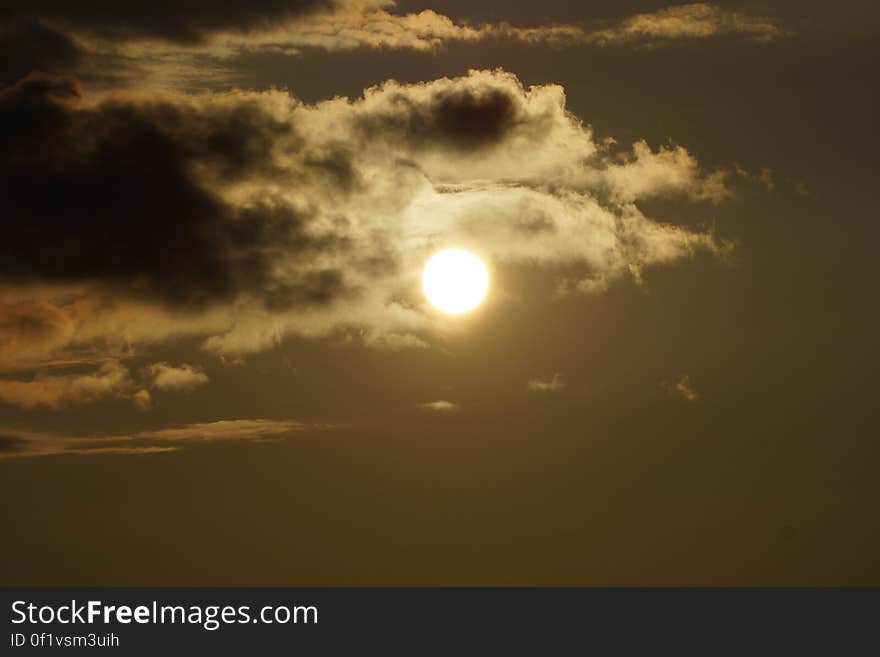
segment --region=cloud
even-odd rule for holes
[[[138,409],[145,411],[153,407],[152,397],[148,389],[141,389],[132,394],[132,401]]]
[[[0,401],[30,409],[41,406],[53,408],[77,404],[89,403],[108,398],[117,398],[129,396],[133,385],[128,370],[117,363],[108,363],[95,372],[86,374],[49,375],[39,374],[31,380],[24,381],[14,380],[0,380]]]
[[[767,17],[756,17],[723,9],[717,6],[705,3],[693,3],[673,6],[653,12],[634,15],[607,29],[591,32],[585,35],[585,41],[601,45],[626,45],[640,43],[656,44],[666,41],[686,39],[702,39],[731,34],[738,34],[762,41],[770,40],[784,35],[776,21]]]
[[[689,375],[684,374],[677,381],[673,382],[664,381],[663,386],[669,393],[690,402],[696,401],[700,396],[692,384]]]
[[[329,11],[292,15],[289,21],[276,21],[259,30],[217,32],[212,45],[220,52],[234,52],[242,48],[265,49],[294,53],[303,48],[318,48],[330,51],[360,48],[384,48],[426,51],[457,42],[476,42],[491,39],[505,39],[535,44],[570,45],[582,44],[611,45],[691,39],[702,39],[725,34],[739,34],[761,40],[768,40],[783,35],[774,19],[728,11],[707,3],[676,5],[655,12],[639,14],[626,18],[606,29],[591,30],[579,25],[563,24],[527,27],[515,26],[505,22],[476,24],[457,23],[447,16],[430,9],[405,14],[393,13],[394,1],[341,0]]]
[[[8,53],[2,79],[10,80],[34,70],[75,71],[112,86],[123,83],[142,88],[152,86],[204,86],[208,81],[231,77],[237,58],[256,53],[284,53],[292,56],[306,49],[341,51],[357,49],[401,49],[427,52],[458,43],[475,43],[490,40],[511,40],[526,44],[609,46],[652,45],[730,35],[737,35],[763,42],[785,35],[774,19],[730,11],[708,3],[685,4],[623,18],[605,27],[571,24],[519,26],[504,22],[475,24],[457,21],[432,9],[399,14],[391,0],[262,0],[257,2],[231,1],[218,8],[217,3],[198,0],[176,4],[173,12],[162,12],[153,2],[103,2],[90,9],[74,3],[45,0],[30,2],[11,0],[0,9],[0,17],[12,27],[0,33],[0,54]]]
[[[187,0],[176,3],[164,13],[161,6],[140,0],[121,2],[102,0],[85,5],[58,0],[5,0],[0,11],[0,18],[11,18],[41,20],[100,37],[119,39],[155,38],[177,43],[192,44],[202,42],[213,32],[227,30],[244,33],[332,7],[334,3],[329,0],[228,0],[220,4],[211,0]]]
[[[473,43],[491,39],[505,39],[535,44],[539,43],[562,45],[588,42],[588,33],[581,27],[574,25],[551,25],[531,27],[513,26],[506,22],[475,24],[455,21],[446,15],[430,9],[402,14],[394,12],[395,3],[390,0],[339,0],[332,11],[315,13],[296,17],[287,22],[277,23],[266,29],[245,34],[225,32],[215,34],[211,46],[213,51],[230,55],[245,49],[267,50],[295,54],[304,49],[320,49],[328,51],[342,51],[362,48],[377,49],[403,49],[419,51],[432,51],[453,43]]]
[[[36,70],[66,72],[81,64],[84,55],[73,38],[66,34],[36,21],[19,19],[19,20],[0,21],[0,81],[9,80],[16,80]]]
[[[310,427],[300,422],[291,420],[280,420],[254,419],[252,420],[225,420],[206,423],[200,423],[152,431],[141,432],[134,437],[138,439],[166,442],[183,443],[227,441],[262,441],[274,439],[282,434],[304,430]],[[313,426],[314,429],[326,429],[328,426]]]
[[[561,390],[565,387],[565,383],[561,374],[557,373],[547,380],[538,378],[530,380],[527,385],[527,390],[538,392],[553,392]]]
[[[44,301],[5,298],[0,293],[0,364],[13,360],[44,359],[55,349],[64,345],[71,339],[75,325],[66,313],[55,305]]]
[[[132,61],[141,62],[140,67],[130,72],[142,86],[145,82],[144,75],[168,82],[177,76],[183,84],[191,83],[181,71],[192,67],[194,74],[206,75],[205,59],[214,61],[217,75],[222,77],[227,66],[231,72],[239,55],[259,52],[295,55],[304,50],[347,51],[357,49],[389,49],[433,52],[453,44],[506,40],[532,45],[617,47],[646,45],[657,46],[674,41],[704,39],[728,35],[739,35],[755,41],[768,41],[785,35],[774,19],[729,11],[707,3],[684,4],[624,18],[606,28],[594,29],[584,25],[568,24],[517,26],[506,22],[474,24],[456,21],[431,9],[403,14],[394,12],[395,2],[379,0],[338,0],[329,10],[294,14],[287,20],[268,22],[256,29],[222,29],[213,32],[202,41],[182,49],[180,44],[153,40],[124,42],[87,39],[86,49],[111,55],[130,67]]]
[[[0,379],[0,401],[27,409],[42,407],[53,409],[92,403],[107,399],[128,399],[140,410],[149,410],[154,403],[148,389],[137,386],[128,369],[117,360],[108,360],[91,371],[62,374],[49,374],[50,367],[39,367],[39,363],[29,363],[38,370],[30,379]],[[186,392],[208,382],[208,377],[202,371],[185,364],[177,367],[161,362],[145,367],[142,374],[147,377],[152,387],[163,391]]]
[[[599,174],[603,182],[608,185],[611,194],[620,201],[627,202],[659,196],[679,194],[697,200],[707,200],[717,204],[733,196],[732,190],[727,184],[727,180],[734,172],[723,170],[717,171],[708,176],[703,174],[695,157],[681,146],[662,146],[655,152],[643,139],[633,143],[632,152],[619,154],[619,162],[610,164]]]
[[[113,436],[92,436],[88,437],[21,431],[12,429],[0,430],[0,459],[57,455],[138,455],[164,453],[178,451],[194,445],[221,442],[247,442],[251,443],[280,440],[292,434],[308,430],[317,431],[329,429],[329,425],[308,425],[292,420],[249,419],[245,420],[226,420],[204,423],[199,423]]]
[[[460,408],[458,404],[444,400],[435,400],[437,401],[428,402],[420,404],[419,407],[424,411],[445,413],[456,412]]]
[[[656,221],[642,213],[641,201],[661,197],[697,202],[720,202],[733,195],[725,170],[706,172],[683,146],[651,148],[643,140],[624,150],[594,139],[591,129],[566,109],[564,88],[554,85],[524,87],[514,75],[501,71],[471,71],[467,76],[406,85],[391,81],[365,90],[363,96],[306,104],[280,90],[261,92],[122,94],[91,104],[73,78],[36,74],[0,91],[0,122],[17,127],[0,136],[5,156],[0,163],[0,194],[7,219],[0,254],[0,301],[11,313],[0,324],[0,367],[111,356],[119,360],[150,345],[198,335],[207,351],[231,359],[270,347],[288,336],[336,336],[382,347],[424,347],[445,321],[426,307],[417,283],[425,259],[439,246],[456,243],[495,263],[544,267],[568,272],[558,285],[565,291],[596,293],[624,276],[639,281],[647,268],[680,262],[701,251],[723,257],[730,247],[707,232]]]
[[[0,251],[0,271],[7,280],[27,283],[36,272],[43,283],[99,280],[106,285],[124,286],[136,296],[172,305],[204,305],[249,290],[264,290],[266,299],[279,307],[320,301],[345,287],[336,269],[309,269],[286,279],[283,285],[272,286],[270,251],[288,246],[303,253],[335,247],[334,235],[310,235],[304,232],[308,211],[267,198],[238,205],[225,202],[197,179],[210,178],[213,185],[232,184],[270,174],[273,147],[296,140],[291,123],[278,120],[255,100],[199,107],[183,102],[113,102],[92,108],[77,109],[82,93],[75,79],[34,74],[0,93],[0,117],[17,127],[0,140],[10,156],[0,165],[4,210],[15,219]]]
[[[145,371],[152,378],[152,386],[159,390],[182,391],[189,391],[208,382],[208,375],[188,364],[183,364],[179,366],[173,366],[163,362],[158,362],[146,367]]]

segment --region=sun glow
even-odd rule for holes
[[[422,277],[423,290],[430,303],[440,311],[451,314],[462,314],[472,310],[482,302],[488,290],[489,280],[488,270],[480,259],[470,252],[458,249],[448,249],[439,252],[432,256],[425,266]]]

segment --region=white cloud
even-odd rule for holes
[[[145,372],[152,378],[152,386],[159,390],[176,391],[189,391],[208,382],[208,376],[202,371],[187,364],[176,366],[163,362],[158,362],[146,367]]]
[[[419,405],[422,410],[432,412],[448,413],[458,411],[460,407],[458,404],[445,400],[438,400],[434,401],[428,402]]]
[[[664,381],[663,386],[671,395],[679,397],[689,402],[695,401],[700,397],[692,383],[689,376],[685,374],[673,382]]]
[[[565,387],[565,383],[563,377],[560,373],[556,373],[549,379],[542,379],[538,378],[530,380],[527,385],[527,390],[538,392],[553,392],[561,390]]]

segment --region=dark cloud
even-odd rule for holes
[[[28,441],[22,437],[0,435],[0,455],[7,454],[12,454],[25,451],[28,445]]]
[[[33,75],[0,92],[0,121],[9,128],[0,139],[5,156],[0,166],[0,193],[4,206],[4,239],[0,248],[0,274],[8,281],[87,282],[124,287],[127,294],[175,305],[201,306],[230,299],[243,290],[270,294],[274,306],[281,297],[289,303],[324,301],[345,286],[339,274],[303,272],[303,289],[293,293],[289,287],[273,290],[272,251],[284,247],[292,257],[340,247],[342,242],[330,236],[316,237],[308,233],[309,214],[266,198],[243,206],[232,205],[208,188],[208,183],[230,185],[268,172],[273,166],[270,154],[275,139],[293,134],[291,123],[278,121],[256,105],[245,102],[209,108],[160,101],[118,101],[87,108],[77,106],[81,95],[74,78]]]
[[[502,142],[520,120],[515,89],[488,86],[477,88],[458,88],[450,86],[437,90],[426,99],[412,97],[404,92],[391,94],[387,101],[386,111],[361,117],[360,130],[368,139],[386,138],[400,141],[417,148],[430,148],[445,147],[463,151],[478,151]]]
[[[6,304],[0,305],[0,344],[2,344],[2,339],[7,337],[32,336],[38,339],[46,339],[62,331],[67,319],[56,307],[44,303],[22,302],[23,303]]]
[[[72,322],[64,312],[48,302],[11,300],[7,302],[0,302],[0,364],[13,358],[23,358],[46,355],[47,350],[64,343],[72,334]]]
[[[269,310],[282,311],[293,307],[305,305],[326,304],[336,298],[348,295],[350,291],[341,272],[334,270],[325,270],[323,271],[309,272],[298,282],[279,286],[269,291],[266,295],[266,305]]]
[[[361,186],[362,180],[353,163],[351,153],[342,147],[338,146],[331,149],[327,153],[320,155],[309,155],[305,157],[304,164],[310,172],[323,177],[331,184],[348,192],[353,191]]]
[[[0,82],[13,82],[35,71],[67,72],[80,63],[82,56],[81,51],[69,36],[36,21],[12,21],[6,24],[0,24]]]
[[[433,110],[438,134],[463,148],[478,148],[500,140],[514,123],[516,105],[511,95],[499,89],[492,89],[482,95],[466,89],[461,91],[445,94],[438,94]]]
[[[87,3],[76,3],[63,0],[6,0],[0,9],[0,18],[41,18],[106,37],[118,38],[149,37],[184,43],[198,43],[211,31],[226,29],[245,32],[252,29],[265,28],[275,22],[332,7],[334,3],[330,0],[236,0],[221,2],[210,0],[182,0],[172,3],[147,2],[140,0],[121,2],[114,0],[98,0]]]

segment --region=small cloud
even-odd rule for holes
[[[699,397],[698,393],[691,382],[689,375],[683,375],[674,383],[666,381],[662,382],[662,386],[672,395],[677,396],[687,401],[696,401]]]
[[[208,382],[208,377],[203,371],[185,363],[179,366],[174,366],[164,362],[157,362],[145,368],[145,372],[152,377],[152,386],[159,390],[172,391],[189,391]]]
[[[527,389],[530,391],[541,392],[553,392],[563,389],[565,385],[562,374],[556,372],[550,380],[545,380],[538,378],[530,380],[527,385]]]
[[[438,400],[420,404],[420,408],[425,411],[432,412],[439,412],[443,413],[456,412],[460,408],[458,404],[444,400]]]
[[[141,389],[134,393],[132,397],[132,401],[137,408],[144,411],[149,410],[152,406],[152,398],[150,392],[146,389]]]
[[[367,345],[392,350],[419,348],[428,348],[429,344],[424,340],[415,335],[408,333],[389,333],[387,334],[375,333],[373,334],[364,336],[364,341]]]

